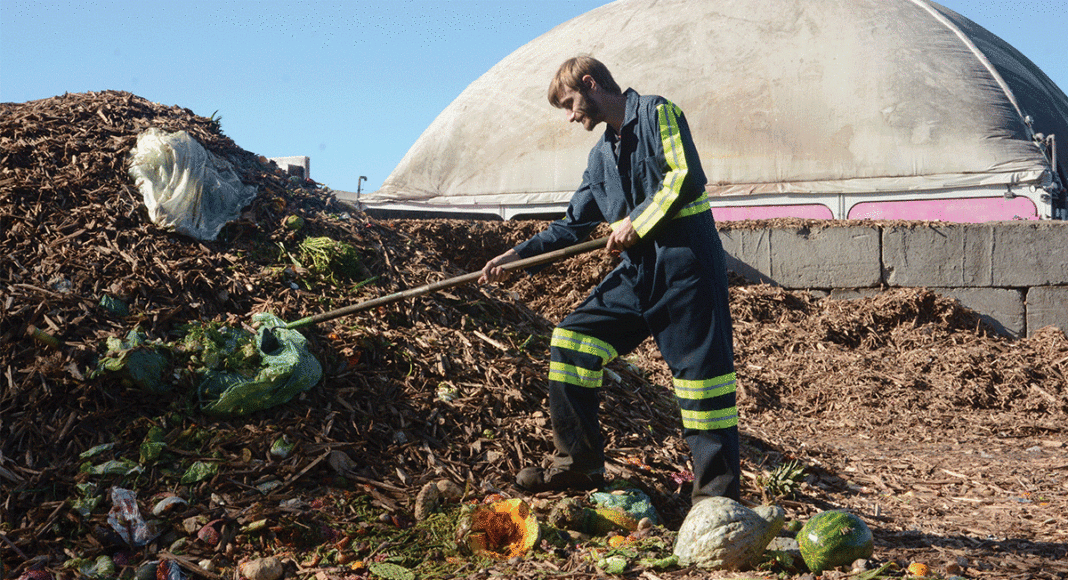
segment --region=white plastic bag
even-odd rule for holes
[[[224,225],[239,216],[241,210],[255,198],[256,191],[254,187],[242,184],[231,164],[207,151],[185,131],[168,133],[156,128],[151,128],[138,135],[137,144],[130,154],[128,172],[140,191],[153,222],[164,227],[173,227],[177,232],[202,240],[214,240]]]

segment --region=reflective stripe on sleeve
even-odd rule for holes
[[[671,206],[679,197],[684,180],[688,172],[688,167],[680,136],[680,130],[678,124],[679,109],[674,104],[667,103],[657,106],[660,132],[664,154],[668,169],[663,178],[661,189],[656,193],[648,206],[634,222],[634,228],[640,237],[645,237],[656,224],[666,216]]]
[[[706,193],[702,192],[698,199],[679,210],[676,215],[675,218],[685,217],[698,214],[711,209],[710,203]]]

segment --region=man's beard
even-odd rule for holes
[[[592,100],[587,97],[583,99],[582,105],[579,109],[579,113],[583,116],[583,124],[587,131],[592,131],[603,119],[601,108]]]

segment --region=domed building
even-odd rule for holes
[[[1006,42],[959,14],[928,0],[618,0],[563,23],[512,53],[471,84],[427,128],[378,191],[360,196],[359,205],[371,212],[454,216],[559,217],[581,180],[588,153],[602,129],[589,134],[547,103],[547,85],[562,60],[587,53],[606,63],[621,87],[670,98],[685,111],[709,182],[707,188],[716,220],[792,217],[839,219],[921,219],[957,222],[1068,218],[1065,162],[1068,139],[1068,97],[1040,69]]]

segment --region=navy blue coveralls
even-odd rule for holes
[[[641,240],[623,253],[621,262],[554,331],[551,341],[550,408],[555,443],[554,466],[586,473],[603,473],[605,460],[598,414],[603,365],[631,351],[651,334],[672,372],[674,392],[681,410],[683,435],[691,449],[695,479],[692,497],[725,496],[738,500],[740,470],[732,338],[724,254],[704,189],[706,180],[684,116],[678,107],[660,96],[643,96],[628,88],[624,121],[619,136],[610,125],[591,151],[582,184],[571,199],[565,217],[513,249],[523,258],[582,242],[603,221],[613,225],[629,216]]]

